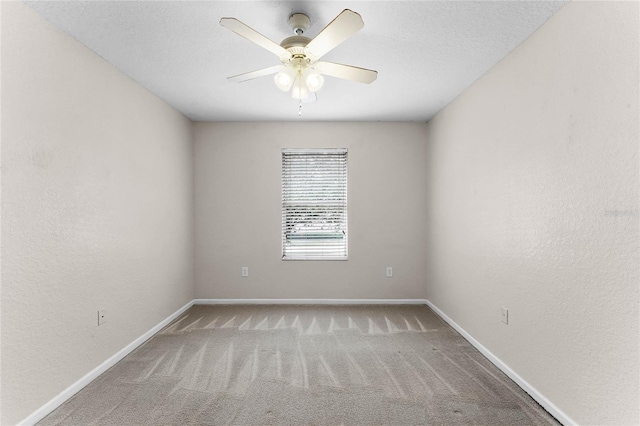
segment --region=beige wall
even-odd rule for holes
[[[581,424],[639,424],[638,408],[638,138],[638,3],[571,3],[428,124],[385,123],[195,123],[193,129],[195,144],[195,201],[193,189],[192,127],[189,121],[20,3],[2,2],[2,52],[2,220],[2,325],[2,425],[19,421],[194,297],[193,227],[196,223],[196,298],[428,298],[566,414]],[[280,149],[284,147],[349,147],[349,261],[280,261]],[[97,309],[108,309],[108,323],[97,328]],[[499,323],[502,305],[510,309],[510,325]],[[385,278],[385,266],[394,266],[394,278]],[[250,277],[240,277],[240,266],[250,267]]]
[[[638,67],[638,2],[570,2],[536,33],[442,111],[428,125],[429,156],[428,277],[428,298],[578,424],[639,424],[638,207],[639,78]],[[510,325],[500,323],[500,307],[509,308]]]
[[[190,121],[19,2],[2,2],[2,124],[2,366],[2,425],[15,424],[193,298],[193,158]],[[97,327],[97,309],[107,309],[107,324]]]
[[[196,282],[196,295],[200,298],[425,298],[425,233],[424,218],[426,214],[425,125],[396,123],[290,123],[196,123],[194,128],[195,152]],[[349,261],[281,261],[281,147],[348,148]],[[394,278],[385,278],[385,266],[394,267]],[[241,278],[241,266],[249,266],[250,277]]]

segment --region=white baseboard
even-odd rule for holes
[[[146,341],[163,328],[188,309],[194,304],[192,300],[122,349],[95,368],[38,409],[18,424],[18,426],[32,426],[49,414],[87,385],[111,367]]]
[[[500,359],[491,352],[431,302],[426,300],[426,305],[430,308],[468,341],[472,345],[477,349],[490,361],[516,383],[548,412],[565,426],[574,425],[578,424],[550,401],[542,394],[514,371]]]
[[[291,304],[292,305],[404,305],[423,305],[427,302],[426,299],[194,299],[194,304],[199,305],[225,305],[248,304],[273,305]]]

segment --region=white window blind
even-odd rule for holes
[[[347,260],[347,149],[318,149],[312,150],[282,149],[282,234],[283,260]]]

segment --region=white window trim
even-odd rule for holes
[[[282,260],[291,261],[343,261],[348,260],[348,150],[345,148],[300,149],[290,148],[283,148],[281,156],[283,161],[282,166],[282,226],[281,230],[282,244]],[[285,223],[287,220],[287,212],[285,208],[285,162],[285,154],[344,154],[345,167],[343,176],[344,182],[344,198],[343,221],[341,224],[341,230],[344,234],[344,247],[339,249],[344,251],[344,256],[317,255],[307,256],[301,253],[287,255],[286,247],[287,237],[285,227]],[[317,205],[322,205],[322,201],[316,200]]]

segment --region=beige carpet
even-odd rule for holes
[[[421,306],[195,306],[44,419],[38,425],[303,425],[540,425],[559,424],[521,389],[427,307]]]

